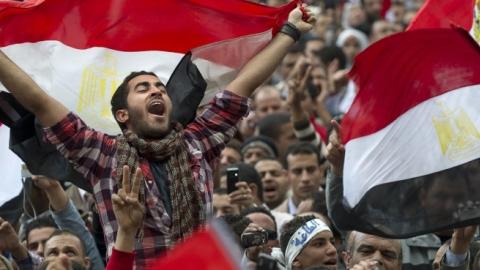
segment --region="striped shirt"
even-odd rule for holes
[[[111,254],[118,227],[112,207],[111,196],[118,191],[118,184],[115,174],[117,163],[116,153],[117,149],[116,137],[105,134],[91,129],[75,114],[69,113],[63,120],[51,127],[45,129],[46,139],[51,143],[68,159],[74,164],[75,169],[79,171],[92,186],[107,245],[107,258]],[[212,216],[213,170],[225,145],[236,131],[235,124],[249,112],[249,99],[225,90],[217,94],[207,109],[185,128],[184,136],[188,146],[190,165],[194,180],[202,194],[208,216]],[[171,219],[166,210],[161,199],[159,190],[155,182],[147,159],[140,157],[139,163],[145,178],[145,207],[146,211],[143,230],[144,234],[143,241],[137,241],[135,252],[135,263],[136,269],[145,269],[172,244],[170,237]]]

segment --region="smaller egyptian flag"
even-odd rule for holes
[[[407,31],[419,29],[434,28],[449,28],[453,26],[462,28],[468,31],[471,29],[474,16],[474,12],[475,0],[465,0],[461,1],[455,0],[427,0],[408,26]]]
[[[388,37],[374,44],[358,56],[350,74],[359,87],[358,95],[343,120],[341,131],[346,151],[344,170],[342,203],[348,211],[349,219],[335,220],[336,225],[342,229],[357,230],[385,236],[402,238],[480,222],[480,55],[480,48],[464,29],[425,29],[405,32]]]
[[[166,256],[162,258],[150,268],[151,270],[162,269],[204,270],[218,269],[225,270],[241,270],[240,263],[241,252],[239,248],[234,242],[231,233],[226,225],[220,222],[214,221],[207,229],[196,233],[188,240],[178,245]]]

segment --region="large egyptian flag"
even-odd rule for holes
[[[241,0],[110,0],[106,1],[84,0],[35,0],[25,7],[7,7],[0,11],[0,47],[46,91],[82,117],[92,126],[105,131],[118,132],[118,127],[111,116],[109,103],[112,93],[124,77],[132,71],[145,70],[154,71],[166,83],[176,65],[187,52],[192,51],[194,61],[209,84],[209,90],[219,90],[235,75],[235,71],[257,52],[264,47],[287,18],[288,13],[295,5],[297,0],[284,7],[275,8]],[[207,91],[206,100],[210,98],[213,91]]]
[[[342,136],[346,151],[343,181],[343,203],[349,216],[337,219],[336,224],[342,229],[353,229],[393,237],[407,237],[480,221],[480,105],[480,48],[463,28],[447,29],[428,29],[404,32],[384,39],[374,44],[358,56],[350,74],[359,88],[358,95],[342,121]]]
[[[223,88],[246,62],[268,43],[287,18],[289,12],[296,4],[297,0],[283,7],[274,8],[242,0],[68,0],[30,0],[26,1],[0,1],[0,48],[47,92],[79,115],[92,127],[115,135],[119,130],[110,112],[110,97],[124,77],[133,71],[145,70],[154,72],[166,83],[178,64],[188,52],[192,52],[192,59],[208,84],[203,103],[208,102],[215,92]],[[2,174],[6,171],[19,172],[21,167],[16,160],[1,156],[0,167]],[[4,134],[0,132],[0,138],[3,142],[0,152],[5,153],[8,148]],[[2,184],[16,180],[2,178]]]

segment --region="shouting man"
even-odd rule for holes
[[[290,13],[288,22],[274,38],[269,45],[247,63],[236,78],[212,100],[209,107],[184,129],[179,123],[171,121],[172,103],[164,85],[154,73],[142,71],[133,73],[126,77],[113,96],[111,102],[113,115],[122,129],[122,135],[112,136],[91,129],[76,115],[56,100],[45,93],[31,78],[4,55],[0,53],[0,81],[24,107],[33,113],[45,129],[47,140],[57,148],[89,182],[93,189],[108,246],[108,254],[111,254],[118,227],[112,208],[112,194],[122,187],[122,167],[127,166],[134,168],[141,167],[145,180],[140,192],[140,199],[145,205],[146,212],[143,224],[139,230],[135,251],[135,264],[137,269],[143,269],[168,247],[186,238],[196,229],[202,226],[212,210],[213,169],[222,150],[234,133],[235,125],[248,111],[248,98],[257,87],[269,77],[301,34],[311,29],[314,18],[310,16],[307,22],[302,20],[302,10],[297,8]]]

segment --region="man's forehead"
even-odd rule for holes
[[[66,246],[70,246],[79,249],[81,249],[81,244],[80,239],[79,239],[75,236],[67,234],[63,234],[61,235],[56,235],[50,238],[46,243],[46,249],[59,248]]]
[[[289,164],[289,166],[298,165],[296,164],[300,165],[300,164],[304,165],[308,165],[313,164],[317,165],[317,158],[315,153],[302,153],[292,154],[292,153],[287,156],[287,161]]]
[[[161,82],[161,80],[157,77],[153,75],[147,74],[141,74],[143,75],[139,75],[133,78],[128,82],[128,86],[131,87],[132,87],[141,82]]]
[[[253,222],[258,225],[265,229],[274,230],[275,230],[275,224],[271,217],[264,213],[256,212],[255,213],[251,213],[246,216]]]
[[[246,151],[245,149],[245,153],[268,153],[268,150],[267,150],[261,146],[251,146],[253,147],[249,147]]]
[[[213,195],[214,199],[214,203],[229,203],[229,196],[226,194],[220,194],[214,193]]]
[[[355,244],[356,248],[360,247],[361,246],[370,246],[380,250],[392,250],[398,253],[399,252],[401,248],[400,244],[398,240],[382,238],[377,236],[360,233],[356,233],[355,236]]]
[[[255,168],[259,171],[276,170],[280,170],[283,168],[279,161],[275,160],[261,160],[256,163]]]
[[[310,243],[312,243],[314,240],[319,239],[329,240],[334,237],[332,232],[327,230],[317,233],[309,242]]]

